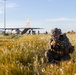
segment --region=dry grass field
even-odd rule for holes
[[[31,35],[15,36],[6,36],[0,35],[0,75],[76,75],[76,34],[69,34],[71,33],[67,34],[68,37],[70,41],[74,47],[74,52],[71,54],[70,55],[71,59],[66,61],[62,61],[61,60],[60,65],[52,64],[47,63],[44,54],[45,56],[45,52],[48,48],[49,50],[49,44],[50,38],[51,36],[47,34],[45,35],[46,34],[36,35]]]

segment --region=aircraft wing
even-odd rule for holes
[[[24,28],[0,28],[0,29],[5,30],[13,30],[22,29],[26,29]]]
[[[26,28],[22,27],[24,28],[0,28],[0,29],[5,30],[13,30],[24,29],[44,29],[42,28]]]
[[[44,29],[42,28],[23,28],[26,29]]]

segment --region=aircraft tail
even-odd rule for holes
[[[30,28],[30,19],[28,19],[26,23],[26,28]]]

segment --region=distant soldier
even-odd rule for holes
[[[50,45],[51,49],[49,49],[46,53],[46,55],[48,62],[52,62],[54,60],[61,60],[65,55],[69,55],[68,54],[73,52],[73,48],[70,42],[69,41],[69,40],[66,35],[67,34],[62,34],[61,29],[56,28],[52,30],[51,29],[51,34]]]

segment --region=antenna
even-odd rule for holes
[[[5,32],[6,24],[6,0],[4,0],[4,30]]]

